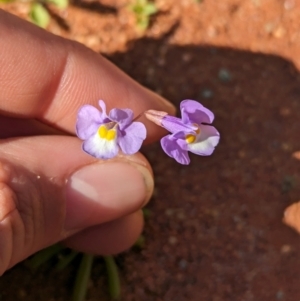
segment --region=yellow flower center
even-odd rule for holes
[[[196,136],[192,134],[189,134],[185,136],[185,139],[187,143],[192,143],[196,140]]]
[[[105,139],[109,141],[114,140],[116,138],[117,134],[116,129],[112,128],[113,129],[108,129],[105,125],[101,125],[98,129],[98,136],[99,134],[100,138]]]
[[[185,137],[186,142],[190,144],[191,143],[195,142],[196,139],[196,135],[191,134],[187,134]],[[198,128],[195,131],[197,135],[199,135],[201,130],[200,129],[198,125],[196,124],[192,124],[196,127]]]

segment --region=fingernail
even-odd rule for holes
[[[86,166],[72,174],[66,185],[66,207],[65,230],[70,231],[81,229],[113,220],[133,212],[142,207],[144,203],[148,201],[151,196],[153,189],[153,180],[152,176],[147,168],[138,164],[131,162],[108,162],[106,163],[97,163]]]

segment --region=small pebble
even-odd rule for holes
[[[172,245],[173,245],[177,244],[178,240],[175,236],[170,236],[168,240],[168,242]]]
[[[189,62],[190,61],[192,57],[191,54],[187,53],[185,53],[184,55],[183,53],[182,60],[185,62]]]
[[[294,8],[295,6],[295,0],[285,0],[283,5],[285,10],[290,10]]]
[[[172,216],[174,214],[174,210],[169,208],[165,210],[165,214],[168,216]]]
[[[283,142],[281,145],[282,150],[286,151],[290,151],[292,148],[292,147],[289,143]]]
[[[163,58],[159,58],[157,61],[157,65],[160,66],[164,66],[165,64],[165,59]]]
[[[202,89],[201,96],[204,98],[209,98],[213,97],[213,91],[209,89],[204,89],[203,91]]]
[[[274,23],[270,22],[268,23],[267,23],[264,25],[264,29],[266,33],[271,34],[273,32],[275,25]]]
[[[227,69],[223,68],[219,70],[218,77],[222,82],[227,82],[231,81],[232,77],[230,72]]]
[[[24,3],[20,2],[18,4],[18,9],[21,15],[22,14],[27,15],[29,14],[29,10],[30,10],[29,6]]]
[[[85,45],[87,45],[87,46],[92,48],[93,47],[99,44],[99,37],[96,35],[91,35],[86,38],[85,39]]]
[[[300,160],[300,151],[297,151],[293,153],[292,156],[294,158],[298,160]]]
[[[154,75],[155,71],[156,70],[152,67],[150,67],[145,71],[147,72],[147,76],[150,77],[152,77]]]
[[[276,299],[279,300],[283,300],[285,296],[284,292],[281,290],[279,290],[276,294]]]
[[[180,212],[177,214],[177,218],[181,220],[182,220],[186,219],[186,215],[182,212]]]
[[[181,259],[183,260],[180,260],[178,264],[181,269],[186,269],[188,264],[186,260],[185,259]]]
[[[216,36],[217,36],[218,33],[215,27],[211,26],[209,26],[207,30],[207,34],[209,38],[210,37],[212,38]]]
[[[261,5],[261,1],[259,0],[252,0],[252,2],[256,7],[257,5],[257,7]]]
[[[291,114],[291,110],[290,109],[286,107],[281,107],[279,112],[281,116],[286,117],[290,115]]]
[[[246,152],[242,150],[241,149],[238,153],[239,158],[241,158],[241,159],[246,157]]]
[[[283,245],[281,248],[281,252],[282,254],[286,254],[290,253],[292,249],[290,245]]]
[[[275,38],[279,38],[278,39],[283,37],[284,36],[286,32],[284,28],[280,26],[279,27],[275,29],[272,33],[272,34]]]
[[[283,222],[287,225],[291,227],[297,231],[300,232],[300,218],[299,220],[300,212],[300,202],[297,202],[292,204],[285,209],[284,214]]]
[[[24,298],[28,295],[27,294],[25,290],[23,289],[19,290],[18,293],[19,297],[23,299]]]

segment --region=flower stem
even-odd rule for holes
[[[72,261],[78,254],[78,252],[73,250],[69,254],[60,259],[60,261],[56,264],[55,268],[57,271],[61,271],[69,265]]]
[[[94,256],[92,255],[87,254],[83,254],[83,255],[79,268],[77,272],[74,288],[72,297],[72,301],[84,301],[86,295],[88,284],[90,278],[92,265]]]
[[[38,268],[40,266],[47,261],[52,257],[61,251],[64,247],[59,244],[56,244],[42,250],[32,257],[29,262],[29,266],[34,269]]]
[[[120,282],[118,273],[118,269],[114,259],[112,256],[104,256],[104,259],[106,266],[108,278],[109,290],[110,297],[115,300],[119,298],[120,296]]]
[[[144,113],[145,112],[143,112],[139,114],[131,121],[133,122],[139,119]]]

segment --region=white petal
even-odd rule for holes
[[[188,144],[188,149],[189,151],[198,155],[207,156],[211,155],[219,141],[220,137],[219,133],[213,126],[205,125],[200,125],[200,132],[196,137],[196,138],[195,142]]]
[[[102,159],[108,159],[114,157],[118,154],[119,148],[117,144],[117,139],[111,140],[104,139],[99,136],[97,132],[95,135],[83,142],[83,150],[89,154],[97,158]]]

